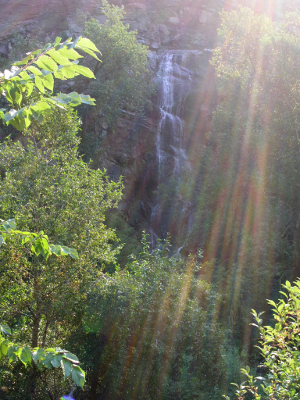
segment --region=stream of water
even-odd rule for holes
[[[156,140],[156,157],[158,165],[158,180],[157,198],[156,203],[152,210],[151,219],[151,230],[150,228],[152,246],[155,247],[157,238],[165,236],[166,232],[170,232],[170,220],[173,208],[178,214],[178,208],[180,208],[179,214],[186,214],[189,204],[181,198],[179,200],[176,192],[180,181],[184,174],[191,170],[191,166],[184,145],[185,123],[183,117],[184,108],[186,99],[193,87],[193,72],[187,68],[188,60],[193,51],[168,51],[162,55],[159,67],[158,74],[160,82],[159,95],[160,93],[159,110],[159,117]],[[163,201],[166,190],[172,191],[172,205],[166,206]],[[180,201],[180,207],[178,207],[178,201]]]

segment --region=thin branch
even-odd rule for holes
[[[27,307],[33,318],[36,318],[36,315],[35,314],[29,305]]]

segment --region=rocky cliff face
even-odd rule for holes
[[[211,116],[217,101],[213,72],[209,63],[212,48],[216,45],[216,34],[219,21],[219,12],[223,9],[227,10],[243,5],[249,6],[258,12],[265,12],[274,19],[282,18],[283,13],[300,7],[300,0],[289,0],[277,5],[273,2],[263,2],[256,0],[163,0],[142,0],[134,2],[120,0],[118,4],[123,4],[126,12],[125,23],[129,24],[130,29],[137,31],[137,40],[149,47],[149,66],[158,88],[156,99],[153,100],[153,110],[142,116],[125,115],[119,121],[116,134],[110,134],[105,125],[97,132],[99,145],[94,158],[94,167],[106,167],[111,178],[117,179],[121,174],[124,178],[125,190],[119,210],[130,225],[138,231],[145,229],[150,233],[153,243],[157,237],[165,237],[168,232],[180,238],[176,243],[177,249],[185,245],[182,238],[187,236],[193,220],[193,204],[184,194],[184,182],[188,181],[199,146],[206,145],[206,133],[210,128]],[[10,50],[15,39],[14,32],[20,32],[22,36],[39,37],[42,42],[63,32],[66,37],[80,34],[81,27],[77,19],[78,14],[84,13],[97,18],[101,24],[105,21],[99,1],[93,0],[86,2],[82,0],[34,0],[30,2],[23,0],[0,0],[0,56],[5,56]]]
[[[161,9],[161,16],[154,12],[155,5],[131,4],[127,6],[126,22],[138,32],[138,40],[150,48],[149,65],[158,88],[152,111],[136,118],[129,118],[125,115],[119,122],[117,132],[113,135],[106,135],[105,129],[101,134],[103,138],[98,155],[94,159],[95,166],[106,168],[110,176],[116,178],[120,175],[124,176],[125,190],[120,209],[130,225],[138,231],[144,229],[150,233],[153,246],[157,237],[164,238],[169,231],[172,236],[188,233],[191,220],[191,204],[179,194],[181,182],[191,169],[190,147],[196,148],[190,144],[195,141],[195,130],[190,121],[201,120],[202,126],[197,132],[198,139],[207,132],[216,100],[216,93],[209,61],[216,37],[216,29],[221,2],[215,2],[215,8],[204,6],[196,8],[185,3],[185,7],[176,7]],[[179,239],[177,247],[182,246]],[[173,215],[177,215],[176,222]]]

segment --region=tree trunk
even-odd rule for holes
[[[294,279],[295,279],[300,276],[300,215],[299,213],[298,217],[294,234]]]
[[[38,282],[38,269],[36,266],[34,273],[34,291],[33,296],[35,300],[36,306],[36,308],[33,320],[32,336],[31,345],[33,348],[38,347],[38,342],[39,330],[41,319],[41,309],[40,294],[40,290]]]

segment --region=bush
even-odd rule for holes
[[[263,366],[266,373],[265,377],[252,376],[250,372],[250,368],[242,369],[242,373],[246,375],[247,381],[237,386],[236,397],[240,400],[244,399],[269,400],[281,400],[300,399],[300,329],[299,325],[300,319],[300,279],[298,279],[293,287],[288,280],[283,287],[287,292],[282,292],[286,299],[281,299],[277,304],[271,300],[267,301],[273,307],[273,315],[276,322],[274,327],[262,325],[261,313],[257,314],[253,309],[253,314],[255,321],[253,325],[258,328],[260,337],[260,343],[259,347],[263,360]],[[224,397],[229,400],[228,396]]]
[[[199,277],[200,264],[196,259],[192,258],[185,262],[179,258],[170,256],[170,247],[167,241],[151,253],[146,242],[142,253],[128,264],[126,269],[112,274],[105,274],[91,291],[89,297],[89,307],[84,318],[83,333],[79,338],[72,337],[72,343],[78,342],[78,348],[72,348],[82,360],[86,360],[87,380],[86,389],[90,386],[89,393],[85,393],[83,398],[98,399],[154,399],[219,399],[228,381],[226,355],[226,329],[214,319],[213,310],[220,305],[221,299],[212,286]]]

